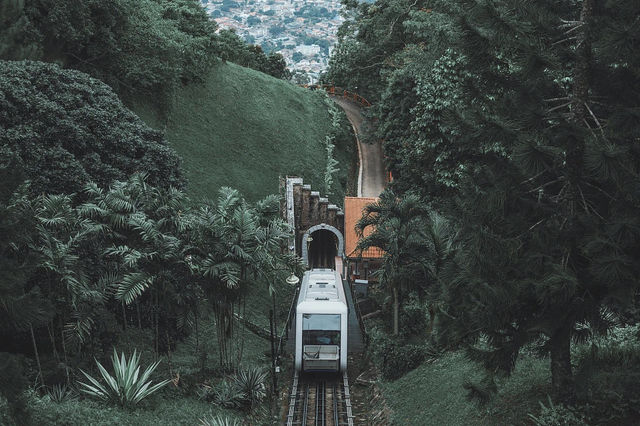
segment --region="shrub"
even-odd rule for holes
[[[392,380],[397,379],[418,366],[425,359],[426,349],[420,345],[406,344],[399,339],[393,338],[374,328],[370,334],[371,339],[372,357],[375,364],[381,371],[385,379]]]
[[[536,426],[579,426],[587,424],[583,416],[576,413],[574,409],[565,406],[561,404],[554,405],[550,397],[548,397],[549,406],[546,406],[540,401],[540,413],[537,417],[532,414],[528,414],[528,416]]]
[[[604,422],[640,416],[640,343],[637,338],[638,326],[615,328],[607,338],[595,339],[590,345],[580,345],[575,351],[575,358],[577,365],[575,375],[579,401],[588,404],[588,413],[593,419]]]
[[[80,382],[81,390],[85,394],[96,397],[101,400],[114,402],[122,406],[130,407],[135,405],[145,398],[172,381],[170,380],[165,380],[154,385],[148,380],[151,374],[159,364],[159,361],[154,363],[150,366],[140,376],[139,356],[135,350],[131,358],[127,360],[123,352],[120,360],[114,347],[112,358],[115,377],[111,376],[101,364],[96,360],[97,365],[103,379],[108,384],[104,387],[100,382],[81,370],[91,384],[88,384]]]
[[[150,128],[125,106],[109,86],[80,72],[62,68],[56,65],[29,61],[20,62],[0,61],[0,148],[10,149],[20,160],[26,176],[30,180],[32,193],[66,193],[79,192],[90,180],[105,188],[116,180],[124,181],[136,171],[149,174],[149,184],[166,188],[170,186],[181,187],[185,184],[179,167],[180,159],[160,132]]]
[[[225,408],[237,408],[241,406],[244,399],[244,395],[235,382],[226,380],[224,380],[211,391],[213,402]]]
[[[200,392],[200,398],[205,400],[212,401],[219,406],[227,408],[239,408],[244,407],[252,410],[263,401],[266,396],[266,387],[267,373],[263,368],[256,367],[245,369],[241,369],[232,376],[222,381],[216,386],[212,388],[206,387]]]
[[[19,420],[27,417],[27,405],[24,394],[28,387],[28,383],[23,373],[23,368],[22,363],[19,357],[11,353],[0,352],[0,424],[10,423],[8,420],[2,420],[5,418],[15,420]]]
[[[411,295],[403,305],[401,310],[399,319],[401,332],[406,336],[424,336],[428,327],[427,316],[428,318],[428,313],[427,306],[419,301],[414,295]]]

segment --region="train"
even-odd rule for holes
[[[299,372],[345,372],[347,368],[348,306],[340,274],[335,269],[317,268],[305,272],[301,285],[296,307],[295,324],[295,369]]]

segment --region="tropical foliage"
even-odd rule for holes
[[[288,226],[277,218],[278,202],[274,196],[251,206],[234,190],[222,189],[217,203],[191,204],[182,192],[173,188],[163,189],[147,184],[145,175],[137,174],[125,183],[117,181],[106,190],[90,182],[79,195],[45,195],[33,197],[15,183],[9,186],[1,212],[3,224],[22,224],[21,233],[7,232],[7,269],[30,267],[11,279],[3,280],[1,312],[11,330],[30,330],[30,341],[21,334],[5,338],[6,344],[19,346],[30,342],[38,362],[39,380],[45,386],[70,384],[85,354],[100,355],[99,347],[115,333],[132,328],[151,331],[154,356],[172,353],[177,342],[194,332],[197,341],[207,297],[214,313],[222,365],[230,369],[242,362],[243,346],[234,329],[249,286],[267,286],[299,267],[295,258],[281,254],[281,243],[289,237]],[[158,362],[140,373],[138,354],[119,357],[113,352],[113,377],[97,362],[104,384],[88,375],[83,390],[102,400],[115,401],[122,406],[133,406],[160,386],[146,383]],[[264,398],[264,372],[245,373],[238,404],[252,408]],[[48,352],[45,358],[55,360],[56,369],[39,367],[43,345]],[[12,251],[21,253],[21,263],[13,264]],[[19,410],[20,402],[15,400],[15,410]],[[24,310],[16,311],[13,306],[22,306]]]
[[[436,289],[443,269],[454,253],[452,229],[443,217],[429,210],[427,204],[414,194],[407,194],[403,197],[399,197],[390,189],[383,191],[378,201],[365,207],[362,218],[357,223],[356,230],[362,237],[358,244],[359,250],[374,247],[381,248],[384,252],[382,264],[376,273],[384,289],[393,298],[393,335],[399,334],[400,303],[403,297],[411,292],[419,295],[421,300],[429,299],[433,302]]]
[[[190,233],[194,247],[189,252],[189,265],[212,305],[216,318],[218,345],[222,365],[231,366],[240,362],[243,352],[242,341],[235,338],[235,318],[239,315],[244,316],[244,305],[243,300],[247,287],[262,282],[266,282],[271,293],[276,290],[271,286],[279,279],[283,283],[288,272],[299,269],[299,260],[294,256],[280,252],[280,247],[286,242],[290,232],[287,224],[278,217],[278,200],[274,197],[269,197],[253,206],[249,205],[238,192],[229,188],[222,188],[216,204],[206,203],[194,211],[188,219],[191,225]]]
[[[237,388],[241,392],[244,404],[246,404],[251,410],[255,407],[267,397],[267,384],[268,376],[267,371],[259,367],[254,367],[252,368],[242,368],[234,375],[234,383]]]
[[[63,69],[56,65],[37,62],[22,62],[0,61],[0,148],[14,152],[19,159],[26,178],[31,181],[31,190],[36,193],[66,193],[79,192],[90,180],[104,188],[115,180],[125,180],[135,172],[147,172],[150,184],[166,187],[172,186],[181,187],[184,182],[179,169],[180,161],[177,155],[167,144],[161,133],[150,128],[124,106],[112,90],[105,84],[77,71]]]
[[[241,425],[241,422],[235,419],[231,419],[224,417],[220,415],[214,416],[209,416],[200,420],[200,426],[237,426]]]
[[[151,375],[161,361],[157,361],[149,366],[140,375],[140,355],[135,351],[127,361],[124,351],[119,358],[114,347],[112,362],[114,373],[113,377],[97,360],[96,363],[105,385],[82,370],[89,383],[80,382],[80,391],[86,394],[104,401],[113,402],[126,407],[134,406],[142,400],[168,384],[172,380],[164,380],[154,384],[149,380]]]
[[[1,5],[7,22],[0,28],[0,58],[11,60],[30,59],[61,63],[67,68],[77,69],[105,82],[129,102],[137,95],[153,93],[159,106],[166,107],[173,89],[178,85],[191,82],[199,82],[214,64],[217,57],[234,61],[281,78],[286,76],[286,65],[281,55],[265,55],[258,46],[248,46],[236,35],[226,31],[218,35],[216,22],[210,19],[198,0],[112,0],[106,1],[92,0],[79,3],[72,0],[39,0],[33,1],[11,0]]]
[[[468,386],[475,395],[492,388],[493,378],[511,374],[523,349],[531,345],[550,357],[553,394],[570,402],[576,397],[571,358],[572,341],[585,341],[605,332],[627,311],[633,311],[639,289],[637,247],[639,239],[637,220],[639,169],[637,104],[640,73],[638,52],[629,48],[640,36],[636,20],[637,8],[633,1],[594,2],[590,0],[553,2],[420,1],[384,0],[373,3],[346,1],[347,16],[326,80],[348,87],[355,87],[376,104],[370,113],[377,121],[377,136],[383,139],[388,165],[394,176],[393,188],[400,202],[415,196],[428,201],[429,209],[444,217],[451,228],[450,253],[440,272],[432,299],[441,308],[435,337],[446,347],[465,347],[469,357],[487,368],[486,386]],[[391,272],[403,269],[392,264],[394,245],[381,240],[375,244],[390,251],[385,258],[383,285],[394,291]],[[401,220],[381,217],[374,220],[382,235]],[[422,277],[405,277],[405,287],[421,283]],[[398,252],[412,243],[400,241]]]

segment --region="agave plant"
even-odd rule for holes
[[[76,397],[75,393],[72,388],[71,388],[65,384],[57,384],[49,388],[46,392],[46,396],[53,402],[57,403],[61,403],[75,399]]]
[[[208,417],[200,420],[200,426],[241,426],[242,423],[240,421],[219,415],[213,416],[209,415]]]
[[[262,401],[266,396],[266,387],[267,373],[263,368],[256,367],[245,369],[240,369],[235,376],[234,379],[235,384],[242,393],[246,404],[252,409]]]
[[[97,365],[103,379],[107,385],[103,385],[97,380],[85,372],[81,370],[82,372],[90,382],[90,384],[79,382],[81,392],[91,396],[96,397],[101,400],[114,402],[122,406],[134,406],[143,399],[155,392],[172,381],[166,380],[152,385],[148,379],[159,364],[159,361],[152,364],[140,375],[139,356],[136,350],[128,361],[123,352],[119,359],[117,353],[114,347],[112,358],[115,377],[110,375],[104,367],[96,360]]]

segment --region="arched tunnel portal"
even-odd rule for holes
[[[344,240],[341,232],[334,227],[326,224],[312,226],[303,236],[302,243],[302,257],[304,262],[311,268],[330,268],[335,269],[335,256],[342,256],[344,248]]]

